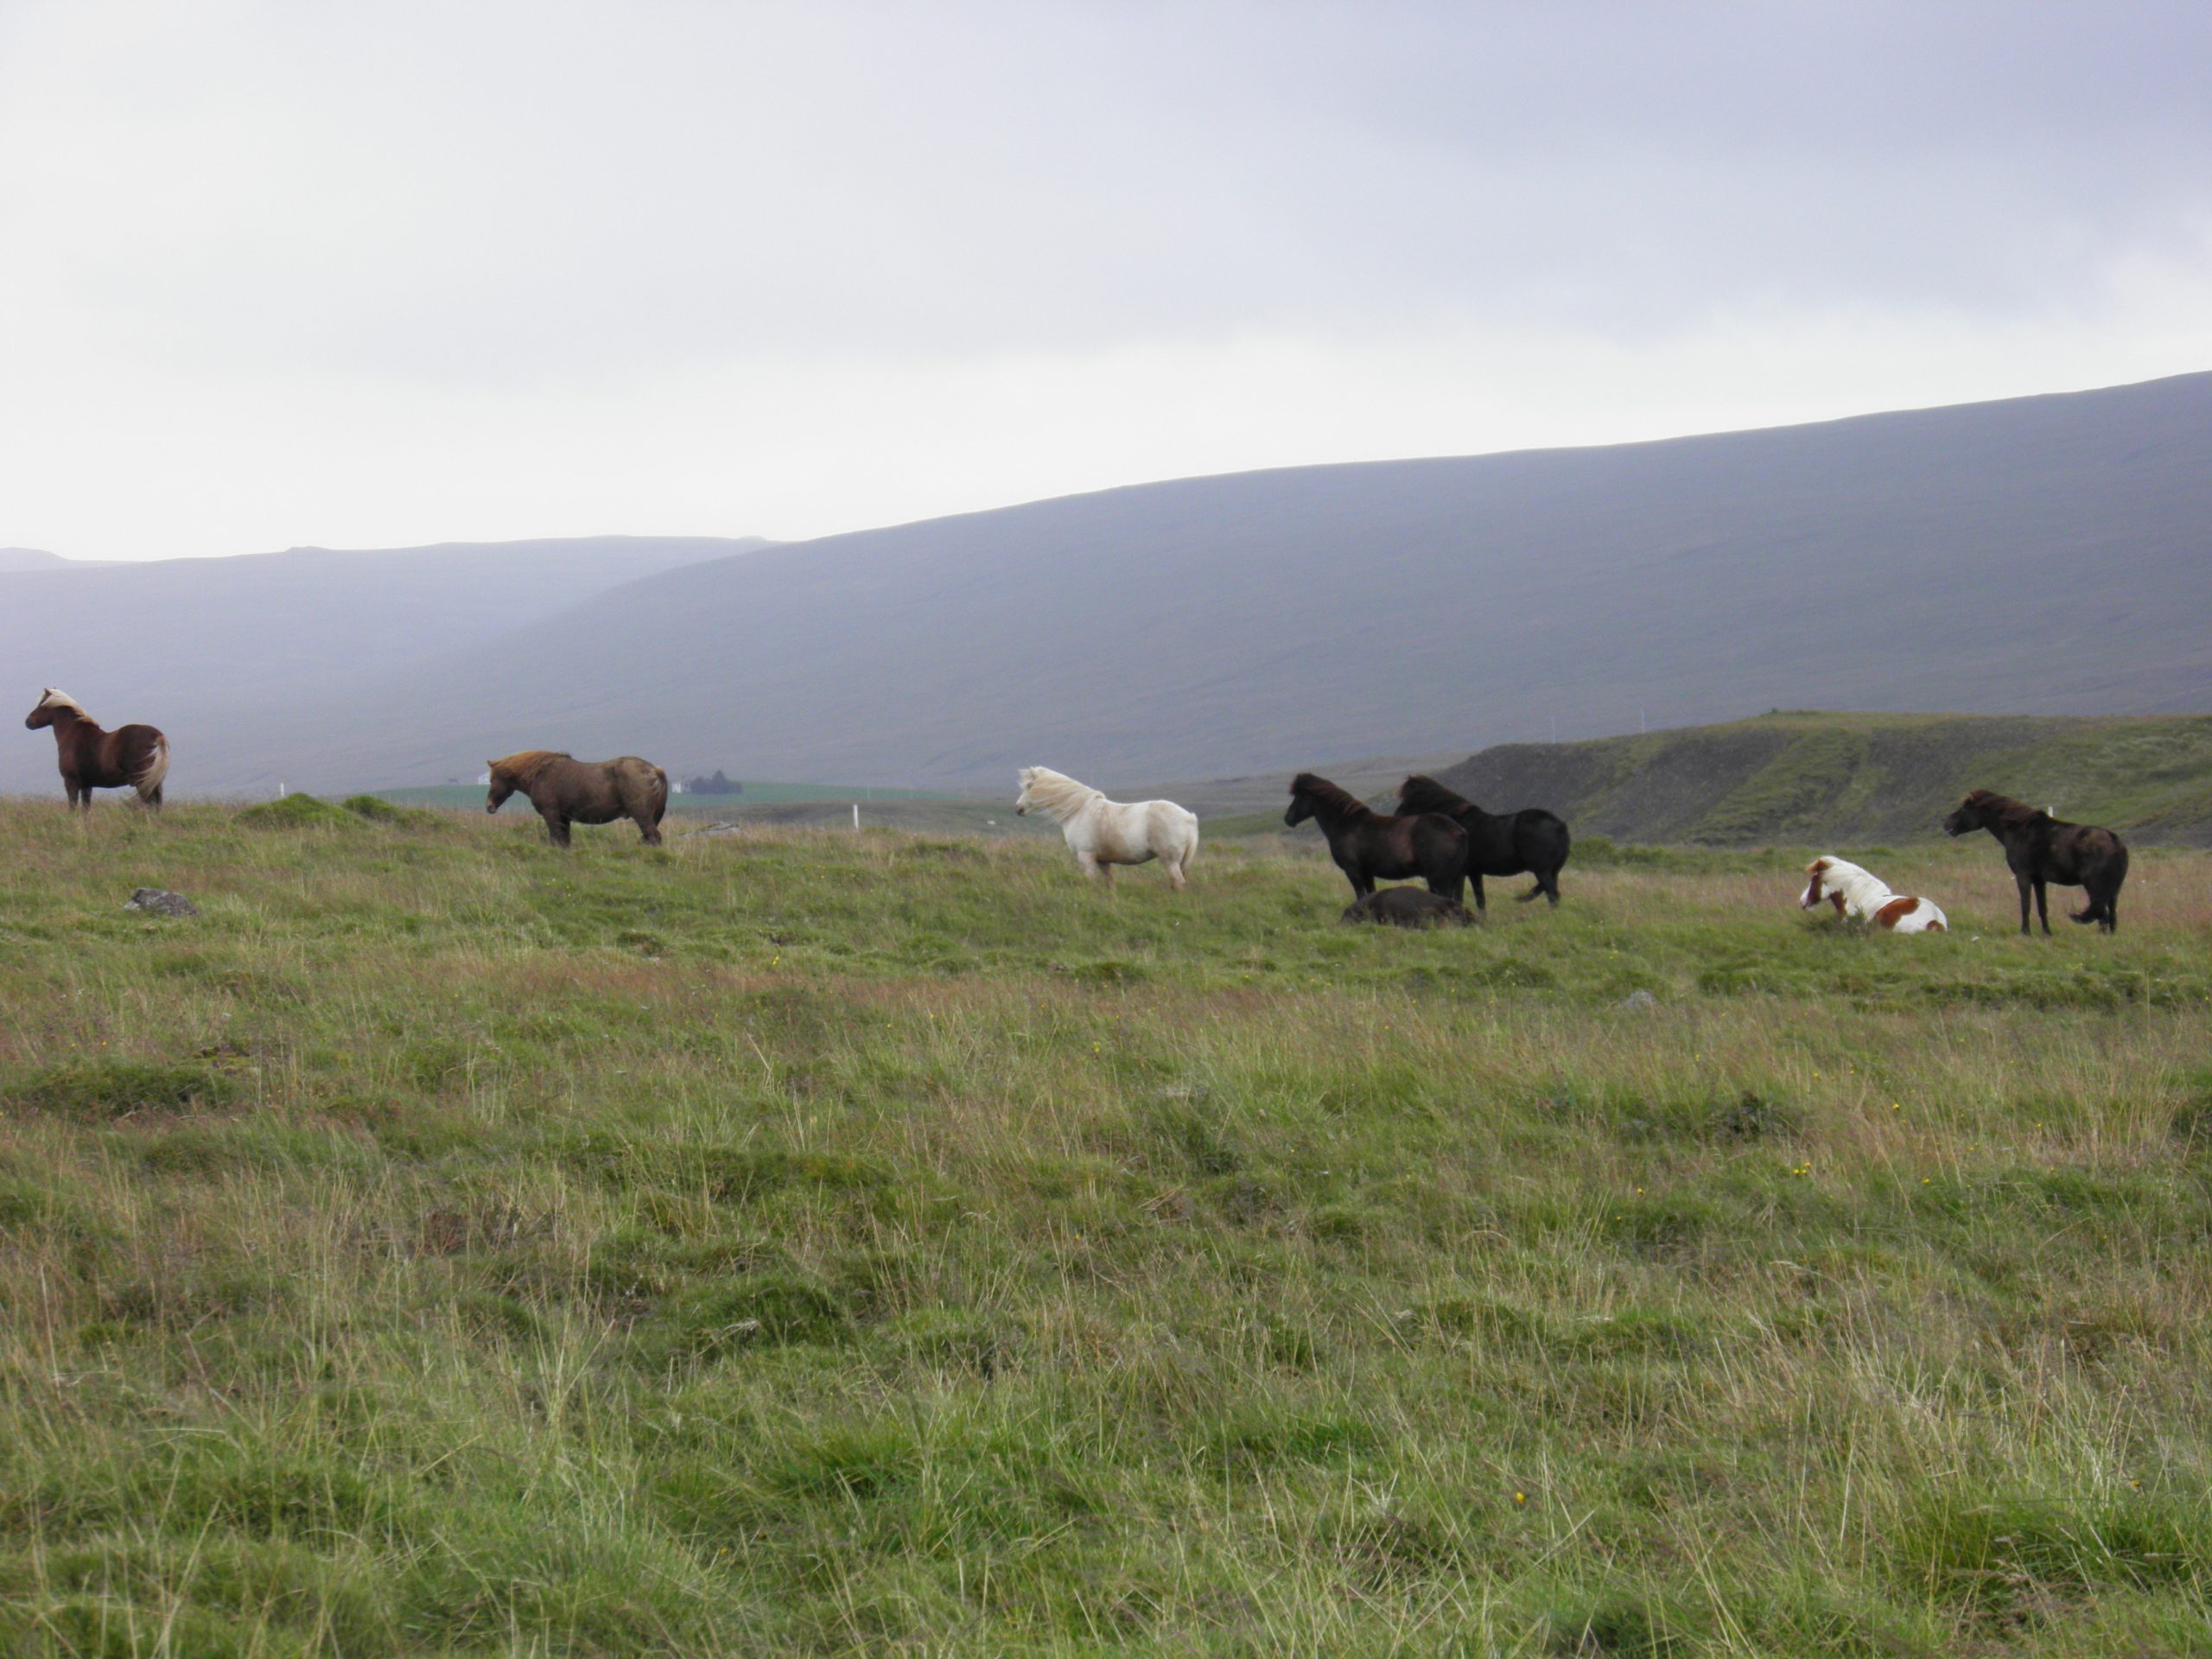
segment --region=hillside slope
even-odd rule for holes
[[[965,787],[1040,760],[1105,785],[1296,766],[1319,756],[1460,751],[1492,742],[1719,719],[1770,704],[2083,714],[2194,710],[2212,704],[2212,584],[2203,581],[2212,517],[2212,374],[2132,387],[1609,448],[1309,468],[1156,484],[781,547],[652,576],[396,684],[369,703],[326,708],[256,742],[313,753],[334,783],[408,781],[528,743],[741,767],[747,774]],[[251,759],[208,753],[210,774]]]
[[[300,729],[287,753],[311,748],[353,719],[377,719],[359,686],[402,684],[424,661],[482,653],[519,626],[567,611],[614,587],[689,563],[734,556],[766,543],[722,538],[604,537],[370,550],[300,548],[267,555],[93,564],[38,555],[0,566],[0,663],[25,713],[46,684],[70,690],[109,726],[138,719],[161,724],[178,747],[181,791],[251,782],[286,757],[253,754],[253,741],[238,737],[258,713],[290,712],[319,700],[331,713]],[[50,743],[0,743],[0,788],[48,787],[53,779]]]
[[[2075,819],[2113,824],[2139,842],[2212,845],[2212,717],[2044,719],[1779,712],[1737,722],[1557,745],[1495,746],[1439,774],[1450,786],[1494,810],[1541,804],[1562,813],[1580,832],[1637,842],[1851,845],[1937,836],[1940,819],[1969,788],[1991,787]]]

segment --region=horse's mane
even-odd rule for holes
[[[2047,813],[2013,798],[1984,789],[1975,789],[1967,796],[1965,804],[1975,807],[1987,812],[1999,822],[2008,825],[2031,824],[2039,820],[2050,820]]]
[[[69,709],[81,719],[89,720],[90,716],[82,705],[67,694],[55,688],[44,688],[41,698],[33,712],[40,709]]]
[[[1060,823],[1082,808],[1091,797],[1103,798],[1102,792],[1047,767],[1026,768],[1024,784],[1033,804]]]
[[[1346,817],[1374,816],[1372,809],[1338,785],[1316,774],[1302,772],[1294,779],[1290,786],[1290,794],[1308,796],[1338,814]]]
[[[489,769],[494,775],[503,775],[512,779],[525,788],[534,783],[553,762],[573,759],[569,753],[526,749],[491,762]]]
[[[1398,805],[1401,811],[1412,814],[1435,812],[1455,817],[1464,810],[1480,810],[1475,804],[1432,778],[1422,774],[1408,776],[1401,785],[1398,795]]]
[[[1821,882],[1823,887],[1852,898],[1853,888],[1870,898],[1869,889],[1878,890],[1882,896],[1892,896],[1895,890],[1872,873],[1856,864],[1829,855],[1822,855],[1806,867],[1807,874]]]

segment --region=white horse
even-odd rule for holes
[[[1862,867],[1824,855],[1806,867],[1809,881],[1800,899],[1801,908],[1810,910],[1825,902],[1832,905],[1840,917],[1866,922],[1881,928],[1903,933],[1948,931],[1947,918],[1941,908],[1925,898],[1897,894]]]
[[[1198,842],[1198,821],[1194,814],[1173,802],[1158,800],[1124,804],[1113,802],[1098,791],[1046,767],[1020,768],[1017,813],[1025,816],[1034,808],[1061,826],[1066,842],[1086,876],[1103,878],[1110,888],[1113,865],[1138,865],[1157,858],[1164,864],[1173,888],[1180,892]]]

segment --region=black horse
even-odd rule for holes
[[[1313,773],[1300,773],[1292,781],[1285,823],[1293,828],[1310,817],[1318,821],[1328,842],[1332,860],[1346,875],[1357,899],[1374,893],[1376,880],[1422,879],[1430,892],[1458,901],[1462,895],[1467,856],[1467,835],[1456,822],[1440,815],[1388,816],[1378,814],[1338,785]]]
[[[2111,830],[2058,821],[2044,811],[1986,790],[1974,790],[1943,821],[1944,830],[1954,838],[1977,830],[1987,830],[2002,845],[2019,893],[2022,935],[2030,935],[2030,893],[2045,935],[2050,936],[2045,883],[2083,887],[2089,899],[2085,909],[2071,914],[2074,922],[2099,924],[2107,932],[2117,932],[2116,899],[2128,868],[2129,856],[2124,842]]]
[[[1475,918],[1464,905],[1407,885],[1383,888],[1356,901],[1341,914],[1344,924],[1367,923],[1414,929],[1439,926],[1471,926]]]
[[[1482,877],[1533,874],[1536,886],[1517,897],[1524,904],[1543,895],[1554,907],[1560,902],[1557,874],[1568,858],[1571,839],[1567,825],[1554,813],[1541,808],[1529,808],[1508,814],[1491,814],[1426,775],[1410,775],[1400,787],[1396,806],[1401,813],[1438,813],[1452,818],[1468,833],[1469,871],[1477,909],[1486,907]]]

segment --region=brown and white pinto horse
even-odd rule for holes
[[[163,784],[169,764],[169,749],[164,734],[150,725],[131,723],[110,733],[99,726],[73,698],[49,686],[24,722],[28,729],[52,728],[57,745],[59,766],[70,806],[89,811],[95,788],[132,788],[145,806],[158,809],[162,804]]]
[[[1899,894],[1860,866],[1828,855],[1821,855],[1807,866],[1808,884],[1800,899],[1801,908],[1812,911],[1826,902],[1833,906],[1838,917],[1902,933],[1947,931],[1948,920],[1939,906],[1921,896]]]

